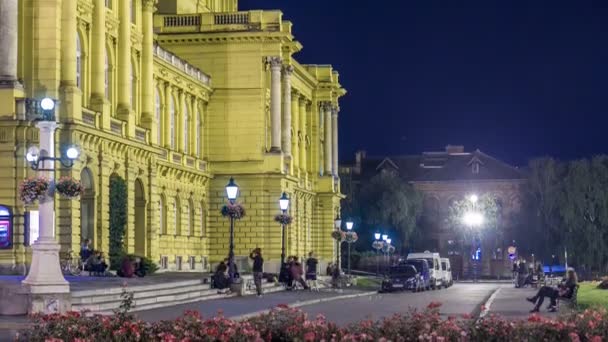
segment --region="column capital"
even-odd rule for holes
[[[335,106],[331,107],[332,118],[333,117],[338,117],[339,109],[337,106]]]
[[[284,65],[283,68],[283,75],[286,77],[290,77],[294,70],[294,67],[290,65]]]
[[[281,57],[275,56],[270,56],[265,58],[266,63],[270,65],[271,68],[281,68],[282,66],[282,61]]]
[[[155,10],[155,6],[158,2],[158,0],[142,0],[142,8],[144,12],[154,12]]]
[[[328,112],[329,112],[333,109],[332,108],[331,102],[327,101],[323,101],[325,102],[320,102],[320,108],[325,111]]]

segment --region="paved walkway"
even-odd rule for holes
[[[515,287],[512,285],[503,285],[498,288],[497,291],[487,304],[489,314],[496,314],[509,319],[527,319],[530,315],[529,311],[535,306],[524,298],[534,296],[539,289],[527,288],[520,289]],[[546,299],[541,308],[539,314],[544,317],[553,318],[558,317],[559,313],[553,313],[547,312],[546,308],[549,304],[549,299]]]

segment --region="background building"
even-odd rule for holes
[[[64,251],[77,251],[84,237],[93,240],[93,248],[107,252],[109,247],[110,178],[119,177],[127,183],[127,219],[125,245],[127,252],[144,255],[159,263],[162,269],[200,270],[228,255],[228,220],[218,213],[225,200],[224,186],[233,175],[242,190],[238,200],[247,208],[247,216],[236,224],[235,254],[243,260],[255,246],[264,249],[269,271],[278,266],[281,230],[273,218],[278,212],[278,199],[284,190],[292,197],[290,211],[295,220],[288,230],[288,254],[303,256],[312,249],[324,260],[332,260],[335,252],[330,235],[341,198],[338,179],[338,99],[345,94],[335,70],[329,65],[300,65],[293,57],[302,47],[291,34],[292,23],[283,20],[281,11],[238,11],[237,0],[124,0],[24,1],[0,0],[0,71],[0,203],[12,210],[12,246],[0,251],[0,266],[23,273],[31,254],[26,216],[37,208],[22,206],[16,189],[21,181],[32,174],[23,157],[28,146],[38,142],[38,132],[33,124],[39,100],[48,96],[58,100],[57,117],[61,127],[57,134],[57,151],[68,142],[79,145],[83,153],[73,169],[56,173],[81,179],[87,190],[79,201],[56,200],[56,236]]]
[[[406,250],[422,251],[427,250],[440,252],[442,256],[450,256],[454,275],[462,278],[472,276],[471,249],[472,242],[465,239],[449,218],[449,208],[457,201],[465,200],[469,195],[490,196],[496,203],[498,217],[496,221],[499,234],[493,235],[483,233],[484,226],[479,227],[482,238],[479,275],[487,277],[510,276],[511,264],[507,250],[515,237],[514,230],[519,223],[518,215],[522,199],[522,186],[525,182],[525,175],[522,171],[478,150],[466,153],[463,146],[447,146],[444,151],[424,152],[420,155],[377,157],[368,157],[364,151],[357,152],[354,163],[344,165],[341,169],[341,178],[346,196],[356,196],[359,188],[369,179],[380,172],[396,172],[423,195],[423,213],[418,225],[421,238],[415,240],[415,245],[406,246]]]

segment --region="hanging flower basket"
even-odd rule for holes
[[[55,189],[61,196],[72,199],[81,196],[84,192],[84,188],[81,183],[81,182],[71,177],[61,177],[55,184]]]
[[[19,192],[20,198],[23,203],[27,205],[31,204],[40,199],[44,197],[48,190],[49,190],[50,184],[49,180],[43,177],[31,177],[21,182],[19,186]]]
[[[345,235],[345,241],[348,243],[353,243],[357,241],[358,240],[358,236],[356,232],[347,232]]]
[[[227,204],[222,207],[221,212],[222,216],[227,217],[231,217],[235,219],[240,219],[244,217],[245,215],[245,210],[244,208],[241,204],[238,203],[234,204]]]
[[[378,240],[373,242],[372,247],[377,250],[379,250],[383,248],[384,244],[382,241],[378,241]]]
[[[286,214],[280,214],[275,216],[274,220],[279,223],[283,225],[288,225],[292,223],[293,219],[290,215]]]
[[[336,230],[331,233],[332,238],[337,241],[341,241],[345,239],[345,233],[342,231]]]

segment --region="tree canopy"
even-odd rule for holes
[[[370,243],[364,249],[370,249],[374,231],[393,232],[398,235],[392,237],[393,243],[398,249],[408,242],[416,228],[417,223],[422,211],[422,195],[396,173],[388,171],[382,171],[373,177],[360,188],[345,207],[345,215],[350,215],[357,218],[359,229],[364,234],[359,234],[363,243]]]

